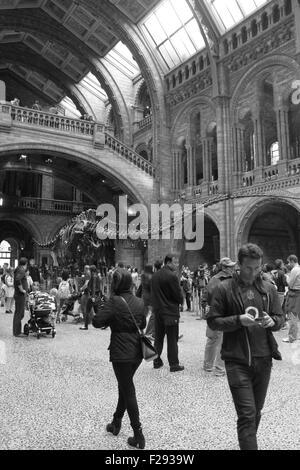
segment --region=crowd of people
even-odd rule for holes
[[[179,274],[178,259],[171,254],[151,265],[147,265],[141,274],[135,269],[120,262],[109,270],[105,265],[95,266],[85,266],[82,273],[73,266],[60,272],[44,286],[57,300],[57,321],[60,321],[60,312],[65,302],[76,299],[84,323],[80,330],[88,330],[91,323],[96,328],[111,328],[110,358],[118,385],[118,402],[111,422],[107,426],[107,431],[115,435],[119,434],[124,414],[127,409],[134,435],[127,440],[131,446],[143,449],[145,444],[133,379],[142,361],[142,355],[138,329],[143,330],[152,340],[158,356],[153,360],[153,369],[163,368],[162,353],[166,336],[167,357],[171,373],[182,372],[185,367],[180,363],[178,350],[180,315],[185,306],[187,312],[195,311],[195,306],[201,306],[202,317],[207,323],[203,368],[205,372],[221,377],[226,375],[238,417],[238,436],[241,449],[256,449],[258,428],[271,374],[272,359],[282,359],[273,333],[283,328],[289,319],[289,334],[283,341],[292,343],[298,339],[298,323],[300,308],[300,268],[296,255],[289,256],[286,266],[281,259],[273,264],[262,265],[263,253],[257,245],[249,244],[240,249],[237,262],[225,257],[210,269],[207,265],[201,265],[194,272],[184,266]],[[22,258],[14,271],[7,264],[1,273],[2,297],[5,301],[5,313],[12,313],[14,301],[13,335],[20,336],[26,303],[26,293],[39,288],[49,272],[47,265],[42,271],[35,265],[35,260]]]

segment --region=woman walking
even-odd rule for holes
[[[120,433],[122,419],[127,409],[132,429],[134,433],[133,437],[128,438],[128,444],[133,447],[144,449],[145,445],[145,440],[140,422],[139,411],[133,378],[142,361],[142,355],[140,341],[136,326],[132,317],[133,315],[140,329],[144,329],[146,324],[146,314],[143,301],[132,294],[132,280],[131,273],[126,270],[118,268],[113,274],[112,287],[112,297],[103,307],[98,310],[93,320],[93,327],[98,328],[111,327],[111,339],[109,348],[110,352],[110,359],[118,384],[119,397],[117,406],[111,423],[107,425],[106,430],[116,436]]]

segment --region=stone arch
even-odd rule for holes
[[[284,204],[296,210],[300,217],[300,205],[296,201],[291,198],[287,199],[286,197],[282,196],[269,196],[267,197],[261,197],[256,198],[249,208],[249,205],[246,206],[245,210],[241,211],[238,218],[236,222],[235,237],[236,242],[238,248],[242,246],[248,239],[250,232],[252,226],[256,219],[267,207],[267,206],[275,203],[278,204]]]
[[[219,261],[220,255],[220,232],[219,222],[211,209],[205,207],[204,224],[204,243],[202,249],[198,251],[186,251],[184,242],[182,245],[183,252],[181,257],[182,263],[188,266],[193,269],[197,268],[199,264],[207,263],[211,265]]]
[[[18,214],[14,216],[11,212],[7,215],[4,211],[0,218],[0,222],[4,221],[8,221],[17,223],[18,224],[22,224],[22,225],[29,234],[34,238],[41,239],[42,235],[42,231],[40,227],[31,220],[24,214]]]
[[[32,142],[19,142],[17,143],[5,145],[0,147],[0,157],[2,154],[26,152],[42,152],[46,151],[48,155],[59,156],[75,161],[77,160],[86,162],[100,169],[103,175],[116,181],[120,187],[120,189],[127,193],[132,201],[141,203],[147,205],[144,195],[137,190],[136,185],[122,174],[116,173],[116,169],[111,166],[105,161],[99,159],[96,155],[88,154],[85,152],[74,149],[66,146],[46,143],[48,144]]]
[[[236,86],[233,92],[231,102],[231,114],[232,118],[233,118],[238,107],[238,102],[241,94],[244,90],[246,85],[255,77],[267,71],[270,75],[270,69],[277,66],[281,66],[287,68],[295,73],[296,78],[300,76],[300,64],[296,60],[289,56],[281,54],[277,54],[269,57],[266,57],[260,60],[248,69],[243,75]]]
[[[208,97],[203,96],[201,97],[195,98],[185,105],[180,111],[175,118],[171,131],[171,141],[173,142],[176,140],[175,137],[178,134],[181,123],[188,123],[187,116],[189,116],[198,109],[196,108],[202,106],[200,105],[205,105],[210,107],[216,113],[216,107],[213,101]]]
[[[135,150],[135,152],[142,156],[144,159],[149,160],[150,160],[149,148],[145,142],[138,144]]]

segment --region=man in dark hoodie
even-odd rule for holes
[[[249,244],[241,248],[238,255],[240,273],[233,276],[233,278],[222,282],[215,288],[208,317],[208,326],[213,330],[224,332],[221,355],[225,363],[228,381],[237,413],[238,418],[237,427],[239,443],[241,450],[258,450],[257,433],[270,379],[272,364],[272,358],[279,360],[281,359],[277,344],[271,331],[279,331],[284,323],[284,318],[277,292],[273,285],[262,280],[260,274],[262,267],[263,252],[257,245]]]

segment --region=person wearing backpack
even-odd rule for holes
[[[62,274],[62,280],[59,285],[57,294],[58,300],[58,309],[57,318],[59,322],[60,320],[60,312],[62,307],[64,303],[71,295],[70,285],[69,280],[69,275],[68,271],[63,271]]]

